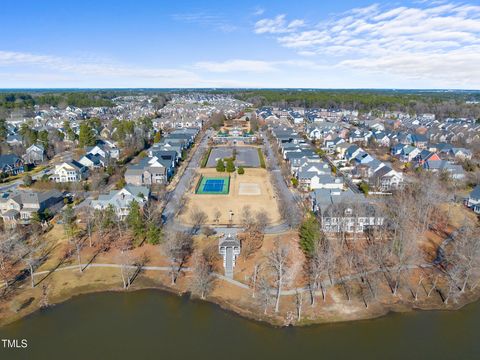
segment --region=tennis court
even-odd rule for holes
[[[202,176],[200,180],[199,184],[197,188],[196,194],[229,194],[229,189],[230,177],[208,177]]]

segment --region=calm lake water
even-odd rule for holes
[[[0,338],[28,339],[28,349],[6,350],[0,346],[0,359],[193,359],[241,359],[245,360],[270,359],[391,359],[480,359],[480,301],[456,312],[419,312],[404,314],[393,314],[379,319],[347,323],[283,329],[274,328],[238,317],[207,303],[195,302],[159,291],[147,290],[129,293],[103,293],[80,296],[50,309],[37,312],[16,323],[0,329]]]

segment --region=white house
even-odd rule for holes
[[[87,178],[88,176],[88,168],[82,164],[77,161],[73,160],[74,161],[66,162],[62,163],[55,166],[54,173],[50,178],[52,181],[64,183],[67,182],[78,182]]]

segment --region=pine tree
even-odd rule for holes
[[[95,139],[95,134],[93,130],[88,124],[88,123],[85,122],[80,125],[79,138],[79,146],[82,147],[87,146],[91,146],[95,145],[96,137]]]
[[[145,224],[141,210],[139,205],[137,201],[132,201],[130,204],[129,214],[127,216],[126,221],[130,229],[132,230],[134,237],[137,241],[142,239],[145,234]]]
[[[316,244],[320,240],[321,236],[321,230],[319,224],[317,220],[314,216],[309,216],[301,225],[299,230],[300,244],[302,249],[306,255],[310,255],[314,252]]]

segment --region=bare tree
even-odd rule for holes
[[[199,207],[195,207],[191,210],[190,215],[190,219],[193,225],[193,230],[192,228],[193,233],[196,233],[201,227],[204,224],[208,221],[208,217],[206,213],[198,208]]]
[[[452,248],[450,252],[449,260],[450,266],[455,268],[461,281],[460,283],[461,293],[465,292],[468,284],[471,283],[471,289],[475,288],[480,280],[480,229],[467,222],[457,231],[453,241],[451,243]]]
[[[252,298],[255,298],[256,291],[257,285],[257,281],[260,269],[261,269],[262,264],[258,263],[257,262],[254,266],[253,274],[252,275],[251,280],[252,294]]]
[[[263,209],[262,209],[255,214],[255,220],[254,225],[256,229],[256,231],[260,232],[264,232],[264,231],[270,220],[268,213]]]
[[[257,297],[256,295],[257,302],[263,310],[264,314],[267,314],[267,311],[269,306],[272,302],[272,296],[271,291],[272,289],[269,282],[268,278],[266,277],[262,274],[262,275],[258,277],[257,284]]]
[[[74,236],[69,239],[69,243],[71,246],[77,258],[78,266],[80,272],[82,273],[83,271],[81,259],[81,252],[83,248],[84,244],[84,239],[79,236]]]
[[[17,250],[21,243],[21,239],[18,233],[8,231],[4,232],[0,238],[0,276],[4,283],[7,289],[9,285],[9,279],[13,274],[15,270],[15,262],[18,260],[17,255]]]
[[[244,206],[243,206],[241,211],[240,218],[241,224],[244,229],[248,229],[252,226],[253,222],[253,217],[250,205],[246,205]]]
[[[176,284],[177,279],[184,265],[190,256],[192,251],[193,241],[191,234],[184,232],[178,232],[172,231],[167,233],[169,234],[163,246],[166,254],[170,261],[171,271],[171,283],[172,285]]]
[[[30,275],[31,283],[31,288],[35,287],[34,276],[34,272],[36,268],[40,263],[44,255],[43,252],[46,246],[39,240],[39,234],[33,233],[29,241],[23,242],[19,250],[23,254],[21,257],[22,261],[26,266]]]
[[[312,306],[315,305],[315,294],[318,289],[320,289],[322,293],[322,298],[324,302],[326,300],[327,290],[326,280],[328,279],[333,271],[335,255],[329,242],[317,242],[315,246],[314,253],[306,260],[306,270],[310,295],[310,302]]]
[[[214,281],[214,277],[212,273],[212,268],[203,254],[200,254],[195,258],[193,270],[193,275],[191,285],[192,290],[195,294],[199,295],[201,299],[205,299],[206,295],[212,291]]]
[[[268,265],[271,269],[275,280],[274,281],[276,285],[275,313],[279,311],[280,299],[281,293],[289,267],[290,263],[289,258],[290,248],[287,244],[283,244],[277,239],[274,244],[273,250],[267,255]]]
[[[123,251],[119,254],[118,259],[120,266],[121,276],[123,284],[123,289],[128,289],[131,284],[132,279],[136,271],[135,265],[135,261],[130,251]]]
[[[213,217],[214,215],[213,221],[218,225],[220,220],[221,214],[220,210],[216,209],[215,208],[214,213]]]
[[[298,291],[298,289],[296,289],[295,294],[295,301],[297,316],[297,322],[299,322],[301,321],[303,302],[303,293],[302,291]]]

